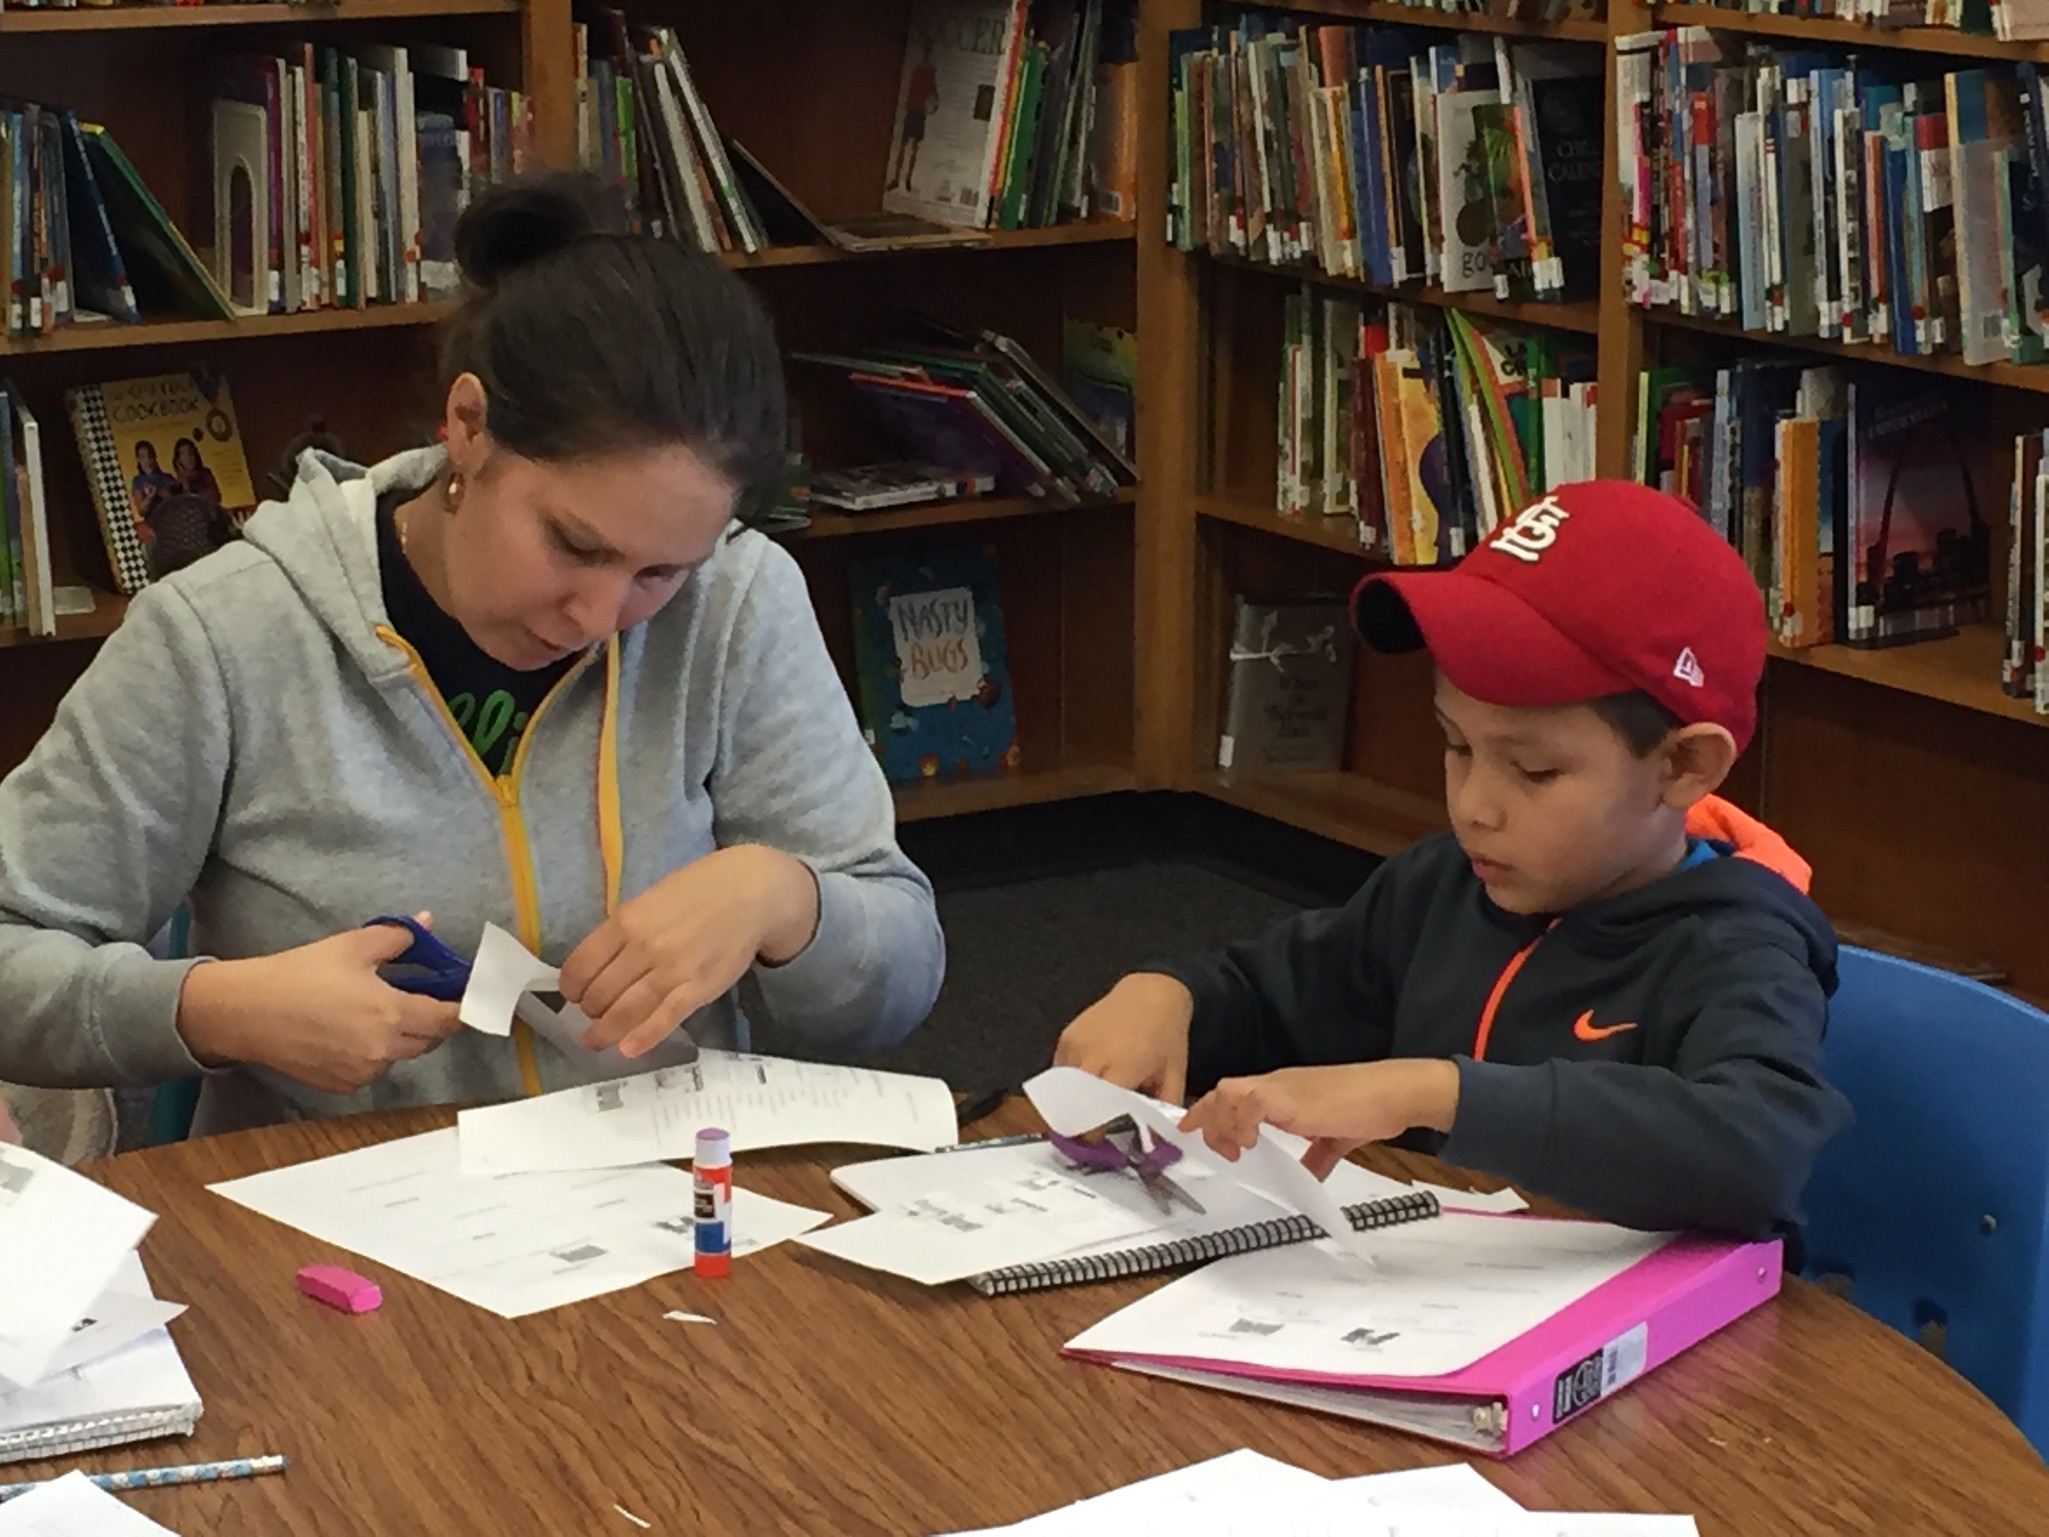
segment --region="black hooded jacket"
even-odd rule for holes
[[[1721,843],[1715,857],[1640,888],[1548,918],[1512,915],[1493,905],[1452,835],[1432,836],[1386,861],[1343,908],[1305,913],[1204,960],[1161,967],[1194,993],[1189,1092],[1198,1095],[1220,1079],[1295,1066],[1409,1057],[1453,1058],[1461,1076],[1456,1123],[1449,1136],[1413,1133],[1409,1143],[1608,1221],[1649,1229],[1693,1229],[1754,1238],[1792,1230],[1816,1154],[1851,1121],[1848,1102],[1820,1077],[1827,999],[1835,986],[1835,939],[1823,914],[1785,876]]]

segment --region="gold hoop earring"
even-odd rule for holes
[[[464,479],[460,472],[450,470],[444,486],[444,504],[446,512],[453,514],[460,510],[465,490]]]

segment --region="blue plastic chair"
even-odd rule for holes
[[[1822,1153],[1807,1190],[1806,1276],[1843,1289],[1854,1304],[1886,1324],[1924,1342],[2010,1416],[2038,1451],[2049,1453],[2049,1122],[2049,1014],[1980,983],[1885,955],[1844,946],[1826,1041],[1826,1072],[1856,1108],[1857,1124]]]

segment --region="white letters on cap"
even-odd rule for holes
[[[1685,647],[1678,655],[1673,670],[1673,675],[1688,683],[1691,687],[1700,688],[1705,685],[1704,673],[1691,647]]]
[[[1554,494],[1547,493],[1544,497],[1528,506],[1489,542],[1489,547],[1533,565],[1556,540],[1559,525],[1571,515],[1556,500]]]

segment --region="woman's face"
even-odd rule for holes
[[[189,472],[198,468],[199,458],[195,445],[186,440],[180,440],[174,449],[174,467],[180,472]]]
[[[709,558],[734,512],[735,488],[691,449],[681,445],[618,452],[585,461],[549,462],[527,459],[494,444],[481,456],[481,469],[465,478],[459,509],[445,523],[446,579],[455,616],[481,648],[505,665],[524,670],[541,668],[648,618],[666,603],[695,568]]]
[[[136,458],[138,473],[149,473],[157,471],[159,467],[156,452],[152,445],[141,442],[136,449]]]

